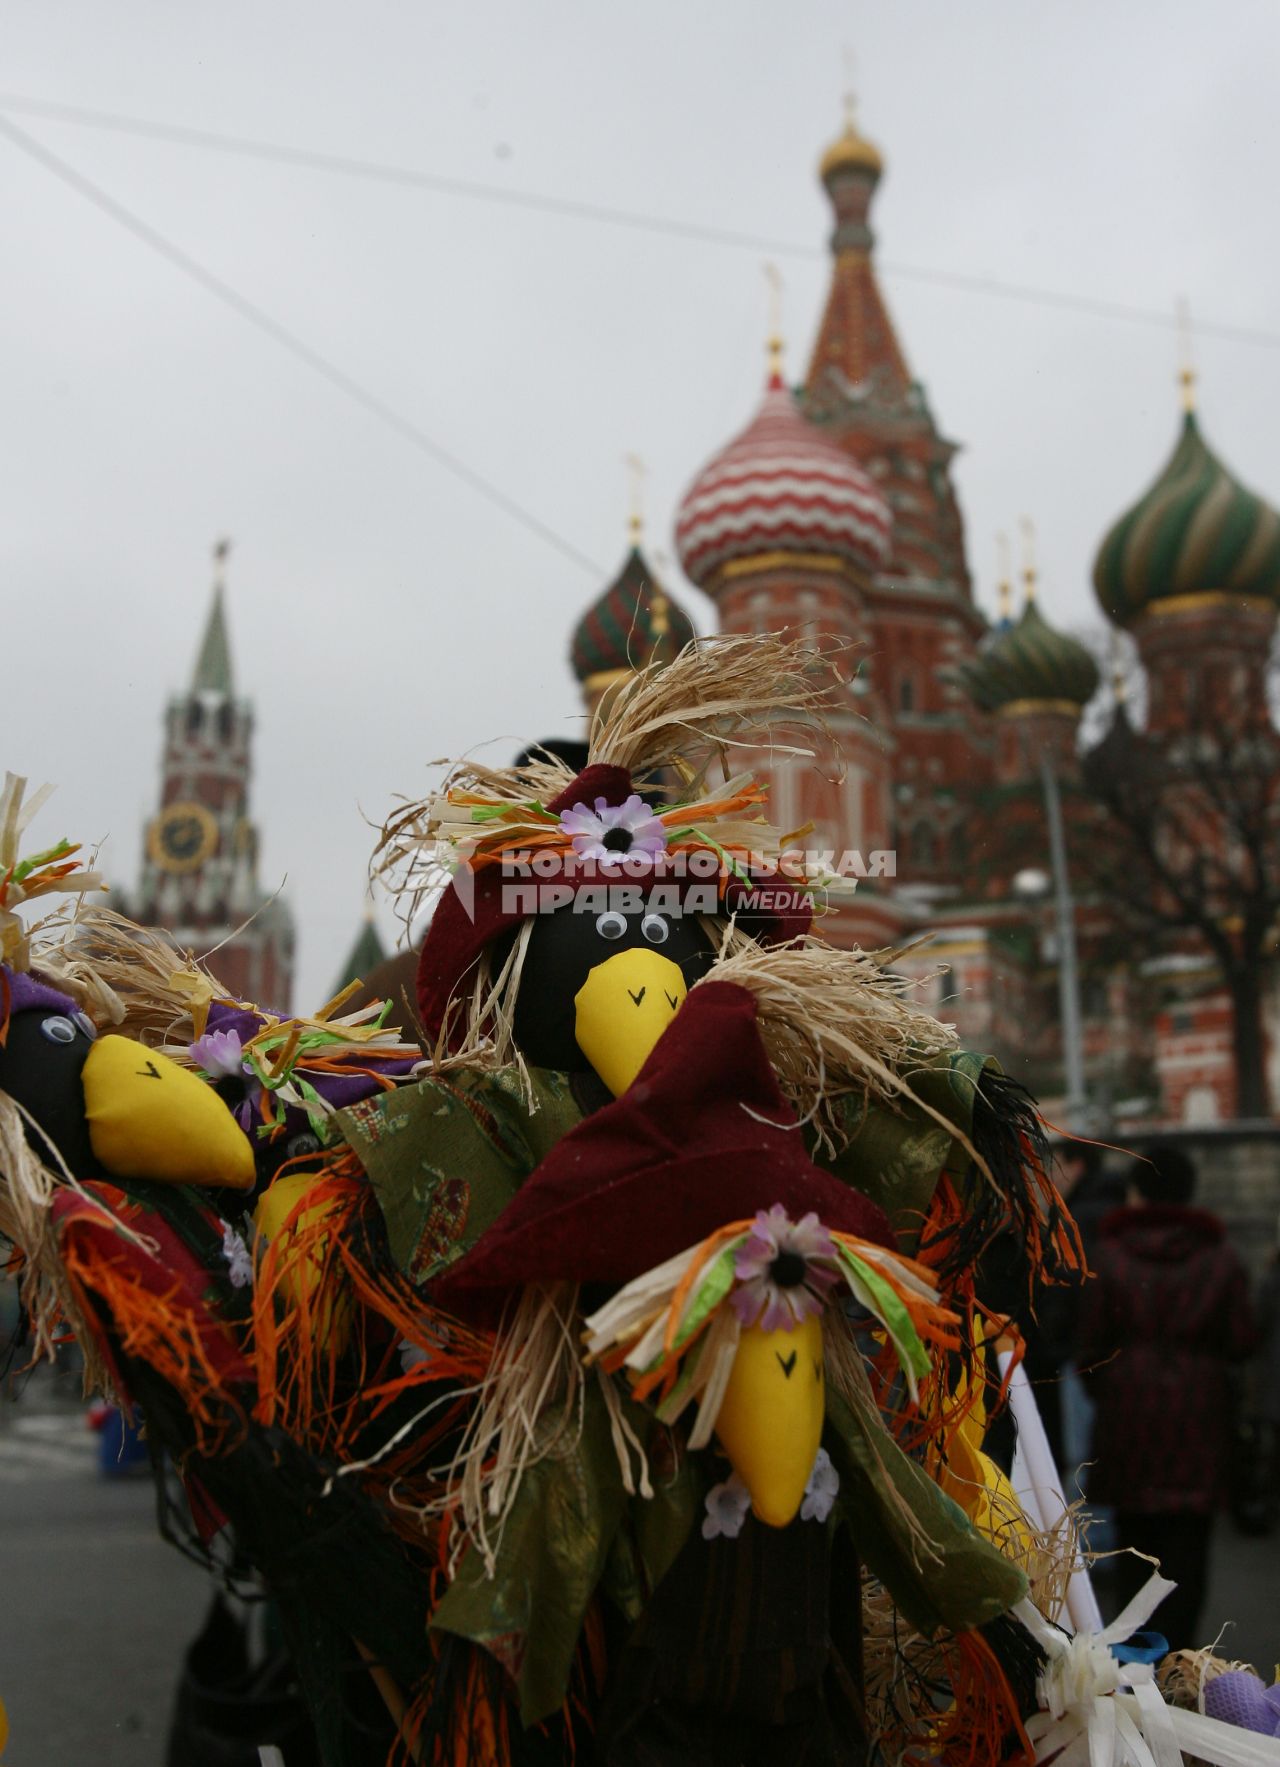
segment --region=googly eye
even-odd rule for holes
[[[608,910],[598,916],[595,923],[597,933],[601,938],[612,941],[622,938],[627,930],[627,919],[619,910]]]
[[[74,1016],[74,1023],[83,1035],[91,1041],[95,1040],[97,1036],[97,1029],[92,1020],[84,1012],[77,1012]]]
[[[645,939],[651,944],[660,945],[667,941],[670,930],[669,922],[661,915],[655,913],[645,914],[641,924],[641,931]]]
[[[320,1144],[318,1138],[312,1133],[308,1131],[303,1131],[289,1138],[286,1145],[286,1153],[289,1158],[295,1158],[318,1152]]]
[[[50,1016],[42,1020],[40,1027],[42,1034],[52,1043],[60,1045],[69,1045],[74,1041],[76,1034],[76,1027],[71,1018],[60,1014]]]

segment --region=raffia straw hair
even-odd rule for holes
[[[455,1520],[449,1551],[451,1575],[469,1544],[477,1550],[492,1577],[503,1532],[525,1472],[581,1433],[585,1377],[578,1347],[577,1288],[571,1284],[527,1287],[495,1340],[488,1373],[475,1391],[471,1420],[449,1467],[440,1469],[444,1487],[440,1496],[422,1510],[423,1519],[448,1514]]]
[[[454,764],[439,759],[429,764],[434,768],[448,768],[440,793],[421,800],[403,800],[382,827],[370,863],[370,876],[382,882],[395,899],[399,917],[406,928],[410,927],[427,901],[446,887],[457,856],[441,837],[437,815],[438,804],[450,791],[483,796],[508,805],[551,801],[571,784],[575,774],[556,758],[550,757],[519,768],[495,769],[467,759]]]
[[[837,709],[847,680],[846,645],[834,639],[815,645],[768,634],[708,638],[688,644],[670,663],[652,664],[638,671],[602,701],[590,733],[589,762],[627,768],[638,784],[666,769],[682,781],[675,794],[694,816],[708,771],[718,759],[723,780],[729,781],[754,756],[783,754],[814,759],[818,751],[835,753],[825,716]],[[572,782],[573,772],[550,757],[520,768],[494,769],[466,759],[448,770],[438,791],[419,801],[403,801],[382,827],[370,870],[396,897],[401,920],[410,926],[430,897],[446,886],[462,843],[477,832],[471,801],[507,808],[502,831],[514,839],[526,825],[519,812],[554,801]],[[526,821],[529,833],[545,831],[547,821],[534,816]],[[763,841],[772,831],[752,820],[751,827]]]
[[[1169,1703],[1182,1709],[1203,1711],[1204,1688],[1223,1673],[1241,1670],[1256,1674],[1257,1670],[1250,1663],[1225,1659],[1215,1654],[1211,1648],[1179,1649],[1168,1654],[1157,1668],[1157,1679],[1162,1692]]]
[[[520,977],[534,922],[528,919],[517,928],[515,939],[499,962],[492,946],[481,953],[468,994],[456,1000],[440,1031],[431,1059],[432,1071],[444,1072],[453,1067],[516,1067],[528,1104],[534,1109],[536,1102],[524,1058],[514,1040],[514,1015]],[[449,1045],[455,1019],[460,1033],[452,1049]]]
[[[638,671],[602,703],[589,736],[590,761],[627,768],[636,778],[698,755],[705,762],[718,754],[726,778],[738,768],[730,765],[726,750],[746,747],[813,756],[813,733],[826,732],[825,714],[833,710],[846,673],[842,666],[848,647],[832,640],[818,646],[769,633],[707,638],[686,645],[671,663],[656,663]]]
[[[190,1043],[197,1034],[196,1015],[225,990],[209,971],[162,930],[142,927],[111,909],[81,905],[67,915],[56,942],[40,947],[40,970],[56,985],[75,997],[99,1026],[111,1025],[123,1034],[148,1044]]]
[[[862,1418],[865,1427],[860,1432],[868,1454],[876,1462],[882,1489],[897,1512],[910,1546],[911,1555],[917,1570],[924,1574],[940,1562],[940,1550],[925,1531],[919,1519],[900,1491],[884,1465],[879,1449],[883,1434],[880,1424],[880,1413],[872,1389],[864,1357],[846,1318],[828,1312],[823,1329],[824,1373],[832,1391]]]
[[[890,971],[890,955],[841,950],[811,936],[781,946],[762,947],[732,927],[704,980],[736,982],[756,997],[761,1035],[780,1086],[804,1121],[811,1122],[827,1147],[835,1151],[839,1130],[828,1108],[833,1100],[851,1094],[892,1101],[909,1100],[928,1110],[911,1090],[909,1071],[955,1046],[957,1033],[906,998],[912,983]]]
[[[64,1165],[60,1173],[39,1156],[27,1138],[29,1118],[23,1107],[6,1093],[0,1093],[0,1239],[11,1242],[23,1256],[19,1291],[31,1325],[35,1357],[53,1358],[57,1323],[62,1318],[72,1329],[85,1357],[85,1390],[111,1391],[109,1376],[92,1334],[86,1330],[57,1250],[52,1223],[52,1200],[64,1188],[81,1189]]]

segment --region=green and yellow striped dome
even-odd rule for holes
[[[1028,599],[1020,619],[997,630],[972,662],[961,670],[961,680],[976,704],[988,712],[1041,709],[1077,712],[1092,698],[1100,679],[1094,659],[1085,645],[1047,624],[1033,599]]]
[[[574,630],[571,643],[571,663],[578,680],[589,692],[597,691],[654,662],[669,662],[696,635],[688,615],[666,592],[637,545],[633,545],[618,575],[587,610]]]
[[[1203,438],[1194,411],[1187,411],[1174,454],[1146,495],[1114,524],[1101,545],[1094,565],[1094,588],[1103,610],[1114,623],[1125,626],[1152,604],[1207,594],[1280,600],[1280,514],[1241,485],[1221,463]]]

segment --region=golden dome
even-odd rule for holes
[[[850,169],[863,169],[878,174],[883,170],[883,158],[875,145],[860,134],[850,111],[843,132],[828,148],[821,158],[819,170],[821,178],[826,182],[833,174]]]

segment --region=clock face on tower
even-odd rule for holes
[[[150,856],[158,867],[172,873],[189,872],[197,868],[215,851],[218,841],[217,824],[207,808],[196,802],[176,802],[166,807],[150,826],[148,841]]]

